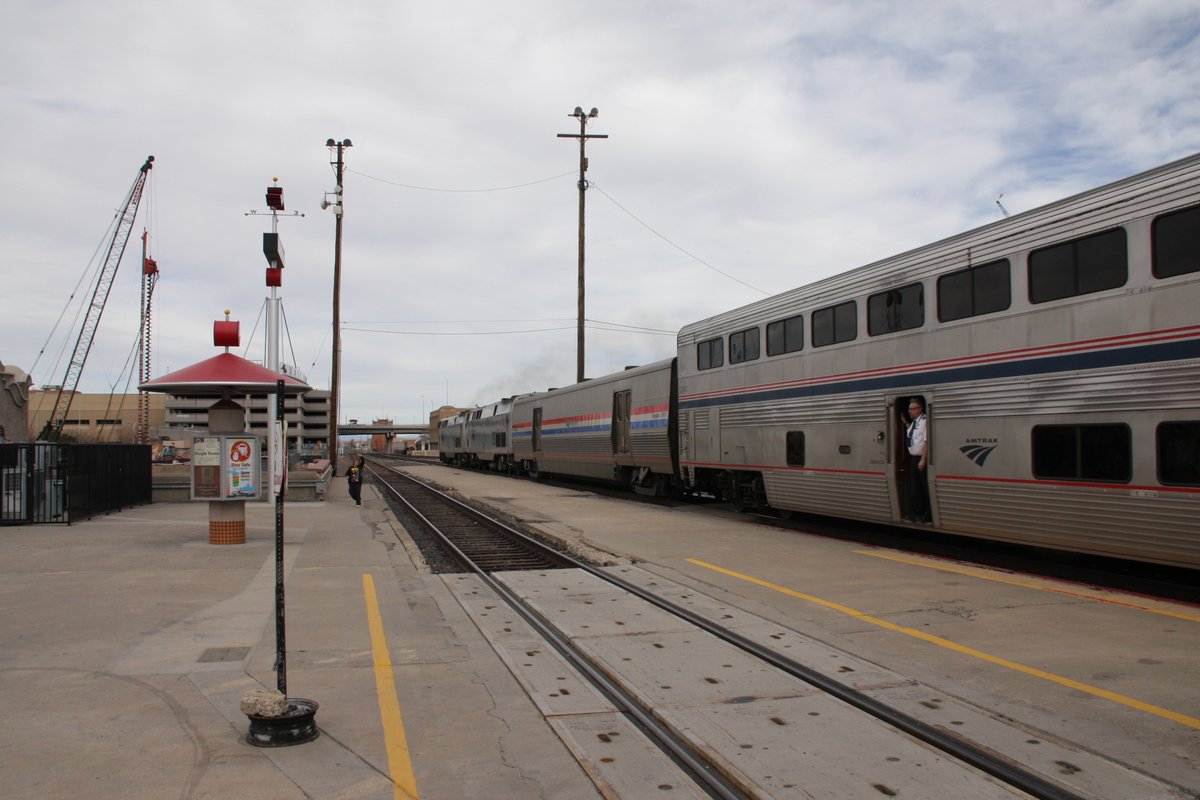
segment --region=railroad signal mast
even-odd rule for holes
[[[266,188],[265,201],[271,216],[271,231],[263,234],[263,253],[267,263],[265,284],[271,290],[267,300],[266,367],[277,374],[283,367],[280,354],[281,324],[281,302],[277,291],[282,285],[282,277],[284,266],[284,251],[278,228],[279,215],[285,211],[283,188],[278,183],[278,177],[274,177],[272,185]],[[278,457],[286,461],[286,434],[281,430],[280,435],[284,442],[282,455],[273,448],[268,449],[270,475],[282,474],[282,465],[275,462]],[[281,427],[286,431],[286,423],[283,417],[283,396],[276,396]],[[304,217],[302,213],[294,211],[283,215]],[[253,215],[259,212],[251,211],[247,215]],[[276,489],[277,494],[282,490],[281,486]]]
[[[53,409],[38,439],[55,441],[59,439],[114,280],[121,259],[130,236],[148,174],[152,167],[155,156],[149,156],[141,168],[123,203],[113,237],[110,242],[104,264],[101,270],[65,376],[59,387]]]

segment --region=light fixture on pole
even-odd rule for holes
[[[336,141],[331,138],[326,141],[326,146],[331,149],[336,149],[336,159],[330,162],[335,170],[336,181],[333,204],[326,200],[322,202],[322,209],[332,206],[335,216],[335,250],[333,296],[332,365],[330,411],[330,430],[328,442],[329,456],[333,475],[337,475],[338,408],[340,373],[340,289],[343,210],[344,150],[352,146],[350,139]]]
[[[585,175],[588,163],[585,153],[585,144],[587,139],[600,138],[608,138],[607,134],[586,134],[586,127],[588,120],[598,117],[598,108],[593,108],[586,115],[581,106],[577,106],[569,116],[579,119],[580,134],[558,134],[558,138],[578,138],[580,150],[578,189],[579,193],[578,232],[578,301],[577,344],[577,382],[582,382],[585,377],[584,325],[585,319],[585,195],[588,185]]]

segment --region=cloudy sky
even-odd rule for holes
[[[574,381],[579,147],[555,134],[579,132],[574,106],[601,111],[588,130],[611,138],[590,141],[587,204],[587,374],[595,376],[669,356],[681,325],[998,219],[997,197],[1015,213],[1200,151],[1200,4],[1193,0],[844,2],[788,0],[415,2],[170,2],[7,0],[0,11],[0,105],[7,144],[0,153],[0,361],[30,371],[37,384],[61,382],[75,337],[66,334],[109,237],[106,231],[147,154],[157,157],[141,210],[80,386],[87,391],[124,391],[138,331],[139,237],[144,227],[161,270],[154,312],[154,375],[213,356],[211,325],[228,307],[243,329],[242,356],[264,359],[264,217],[264,189],[278,175],[291,216],[279,223],[287,256],[282,295],[288,325],[283,355],[319,389],[330,386],[334,217],[319,204],[335,184],[326,140],[348,138],[342,284],[342,419],[385,417],[407,422],[446,402],[467,405]]]

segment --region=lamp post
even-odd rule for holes
[[[353,146],[349,138],[339,141],[329,138],[326,143],[327,148],[336,149],[336,159],[330,162],[335,170],[336,182],[334,195],[335,199],[332,204],[326,199],[322,204],[322,208],[333,207],[335,218],[335,247],[333,297],[332,365],[330,411],[329,455],[333,475],[337,475],[337,454],[340,375],[340,287],[343,210],[344,149]]]
[[[579,140],[580,154],[578,187],[579,191],[578,230],[578,305],[577,338],[577,382],[582,382],[585,377],[584,325],[585,319],[585,195],[588,185],[585,175],[588,163],[585,153],[585,144],[587,139],[596,138],[608,138],[607,134],[586,134],[586,127],[588,120],[598,117],[598,108],[593,108],[586,115],[580,105],[568,116],[578,118],[580,125],[580,134],[557,134],[558,138],[575,138]]]

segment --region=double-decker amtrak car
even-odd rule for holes
[[[521,470],[536,475],[545,473],[625,483],[642,493],[664,494],[673,487],[678,470],[676,457],[675,380],[674,358],[561,388],[516,398],[512,415],[513,455]]]
[[[906,447],[904,414],[911,397],[924,399],[929,417],[928,484],[935,530],[1177,565],[1200,567],[1200,156],[1195,156],[684,327],[678,337],[679,460],[684,486],[720,494],[745,508],[766,507],[905,524]],[[571,416],[569,412],[552,411],[543,423]]]

